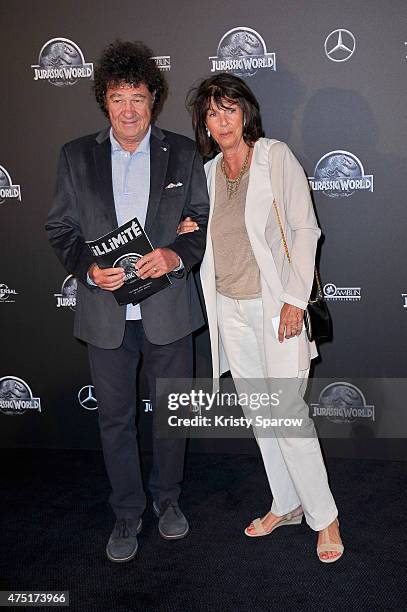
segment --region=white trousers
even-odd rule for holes
[[[271,510],[277,516],[284,515],[301,505],[308,525],[315,531],[322,530],[335,520],[338,513],[329,485],[319,443],[312,419],[309,416],[309,409],[303,398],[307,386],[308,370],[299,371],[297,379],[289,381],[292,401],[289,411],[291,417],[302,418],[304,424],[301,429],[307,436],[285,437],[280,430],[270,429],[266,432],[252,427],[260,449],[273,498]],[[248,388],[259,390],[259,381],[266,381],[266,373],[263,343],[263,311],[261,298],[246,300],[235,300],[217,293],[217,309],[219,330],[237,392],[247,392]],[[277,381],[277,386],[281,386],[281,381]]]

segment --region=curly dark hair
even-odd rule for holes
[[[241,108],[245,121],[245,125],[243,129],[243,139],[251,147],[264,134],[258,101],[251,90],[241,78],[229,73],[220,73],[211,77],[204,79],[196,86],[192,88],[187,95],[187,107],[190,111],[198,149],[202,156],[211,157],[220,150],[212,136],[208,137],[206,129],[206,116],[212,102],[221,109],[229,102],[237,103]]]
[[[117,86],[123,84],[137,87],[143,82],[151,93],[155,93],[152,115],[154,119],[159,114],[168,92],[167,84],[163,75],[152,56],[154,55],[152,50],[140,41],[128,42],[117,39],[103,50],[94,70],[94,91],[96,99],[101,109],[108,118],[109,114],[106,108],[106,93],[109,86]]]

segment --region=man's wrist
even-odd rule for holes
[[[183,277],[185,272],[185,267],[182,260],[178,255],[179,265],[175,268],[172,270],[171,274],[175,276],[173,277],[179,278]]]
[[[92,277],[92,271],[95,267],[97,264],[94,262],[89,268],[87,274],[87,280],[88,284],[89,284],[96,287],[97,286]]]
[[[184,269],[184,265],[180,257],[178,256],[177,255],[178,259],[178,266],[173,269],[173,272],[177,272],[182,270]]]

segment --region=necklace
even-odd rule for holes
[[[245,159],[238,175],[235,179],[231,179],[226,175],[226,171],[225,167],[224,158],[222,157],[221,165],[221,169],[225,177],[226,183],[227,193],[228,199],[231,199],[237,192],[239,188],[241,180],[247,169],[249,160],[250,149],[248,149]]]

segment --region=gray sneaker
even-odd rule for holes
[[[160,535],[164,538],[173,540],[176,539],[180,539],[186,536],[189,530],[189,525],[186,518],[180,509],[178,503],[170,500],[166,500],[158,506],[154,500],[153,507],[154,512],[159,518],[158,526]]]
[[[106,547],[107,558],[114,562],[127,562],[134,558],[137,552],[138,546],[137,536],[140,532],[142,527],[142,518],[138,519],[121,519],[117,520]]]

